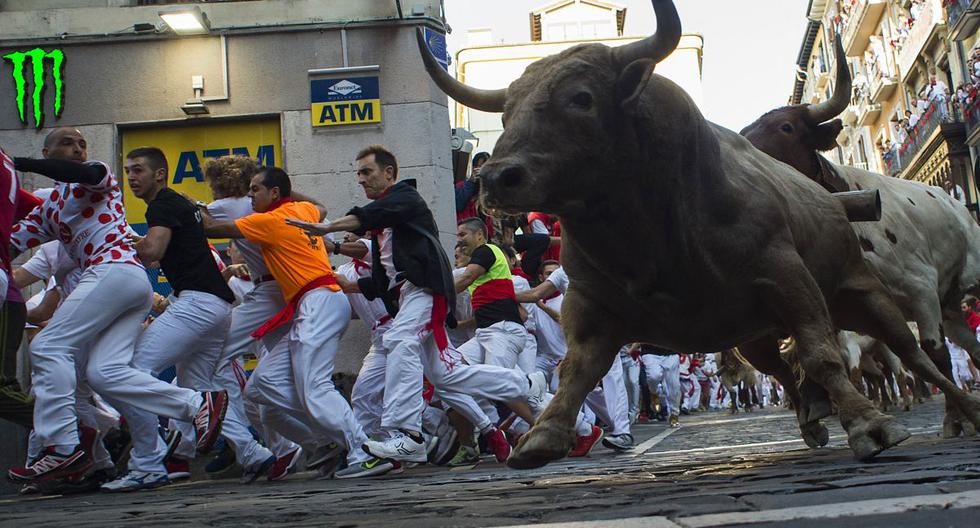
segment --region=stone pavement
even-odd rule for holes
[[[650,526],[685,527],[733,525],[832,526],[977,526],[980,513],[980,439],[940,440],[937,435],[943,405],[940,397],[895,416],[912,430],[913,437],[867,464],[851,459],[841,427],[830,419],[831,445],[811,451],[800,441],[792,413],[768,409],[749,414],[706,413],[685,417],[680,428],[670,430],[659,424],[639,424],[633,429],[639,446],[632,452],[619,455],[599,446],[589,458],[561,461],[537,470],[515,471],[490,461],[462,470],[420,466],[397,476],[349,481],[312,481],[310,473],[294,475],[282,482],[239,486],[235,480],[212,481],[202,478],[152,491],[119,495],[97,494],[67,497],[0,497],[0,526],[108,526],[120,524],[162,525],[255,526],[262,525],[372,527],[506,526],[539,523],[582,528]]]

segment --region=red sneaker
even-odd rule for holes
[[[227,390],[202,392],[202,404],[193,420],[197,435],[197,444],[196,448],[198,453],[204,454],[210,451],[213,445],[219,437],[222,425],[228,406],[228,399]]]
[[[166,469],[168,479],[171,481],[186,479],[191,478],[190,465],[189,461],[175,456],[171,456],[164,460],[164,465]]]
[[[649,415],[644,411],[643,411],[639,413],[637,420],[638,423],[649,423],[651,420]]]
[[[294,450],[281,457],[277,458],[276,460],[268,471],[267,480],[271,482],[281,480],[294,470],[302,454],[302,448],[297,446]]]
[[[603,432],[601,428],[594,425],[592,427],[592,433],[589,435],[577,437],[576,444],[574,448],[568,453],[567,457],[586,457],[599,442],[603,436]]]
[[[14,482],[25,482],[37,480],[47,480],[80,478],[92,468],[93,464],[92,459],[79,445],[71,454],[58,454],[53,447],[47,447],[42,451],[40,456],[29,465],[25,467],[12,468],[8,470],[8,479]]]
[[[495,427],[483,435],[488,447],[493,451],[497,461],[501,463],[506,462],[511,452],[511,447],[503,433],[500,429]]]

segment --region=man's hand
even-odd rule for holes
[[[153,292],[153,302],[151,307],[151,311],[155,313],[159,314],[163,313],[170,304],[168,299],[159,293]]]
[[[329,223],[316,223],[308,222],[293,218],[288,218],[284,221],[289,225],[300,228],[309,236],[322,236],[332,232]]]

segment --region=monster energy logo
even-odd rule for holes
[[[17,94],[16,99],[20,121],[26,124],[25,111],[26,82],[24,74],[24,66],[27,59],[31,59],[31,64],[33,75],[32,101],[36,128],[42,128],[44,118],[42,104],[45,87],[45,59],[49,59],[52,64],[52,77],[55,88],[55,100],[54,104],[55,116],[60,116],[63,108],[63,82],[62,73],[64,61],[64,53],[58,49],[47,52],[39,48],[36,48],[26,52],[17,52],[6,54],[2,58],[11,62],[13,66],[12,74],[16,87]]]

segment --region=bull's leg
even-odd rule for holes
[[[783,386],[785,395],[790,401],[797,417],[802,437],[809,447],[814,448],[826,445],[829,440],[829,433],[826,427],[817,419],[810,419],[810,406],[804,401],[798,388],[796,377],[792,366],[783,359],[779,352],[778,342],[771,338],[764,338],[748,343],[739,345],[739,352],[756,368],[763,373],[773,376]],[[773,395],[777,393],[773,388]]]
[[[896,396],[896,402],[899,398],[903,401],[904,411],[910,411],[913,401],[913,392],[909,385],[909,380],[900,359],[883,343],[878,342],[876,345],[876,351],[877,357],[886,368],[894,377],[894,382],[899,392]]]
[[[938,326],[938,301],[934,304],[937,308],[931,322],[929,313],[916,314],[927,321],[919,324],[920,341],[924,349],[920,349],[896,305],[879,281],[867,272],[857,272],[838,293],[833,302],[833,313],[840,326],[870,335],[882,341],[919,377],[938,386],[946,396],[946,414],[944,418],[943,433],[946,437],[957,436],[966,420],[970,422],[969,433],[980,425],[980,400],[960,390],[951,379],[951,361]]]
[[[910,436],[907,430],[892,418],[883,414],[855,389],[841,360],[840,344],[821,291],[816,282],[803,265],[787,267],[785,259],[774,283],[780,285],[768,291],[774,309],[797,341],[799,352],[798,356],[806,374],[827,390],[833,402],[837,405],[840,422],[848,434],[848,442],[856,458],[863,460],[870,459],[881,451],[897,444]]]
[[[618,360],[618,352],[623,342],[623,332],[621,328],[604,327],[602,319],[595,316],[605,312],[605,308],[594,306],[571,289],[565,297],[562,308],[562,325],[566,338],[567,352],[559,367],[560,380],[557,392],[529,432],[524,435],[507,460],[508,466],[518,469],[527,469],[541,467],[551,461],[565,457],[575,444],[576,436],[574,428],[577,415],[582,406],[587,394],[593,390],[612,365],[612,361]]]

